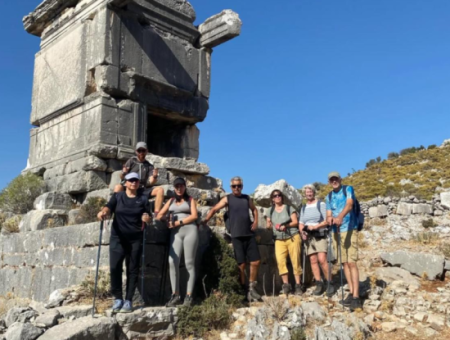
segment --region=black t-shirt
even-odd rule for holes
[[[129,239],[136,239],[141,237],[142,223],[142,215],[145,213],[150,213],[150,205],[147,197],[141,195],[131,198],[126,195],[126,192],[120,192],[113,195],[110,200],[106,205],[114,214],[113,227],[110,234]]]
[[[252,236],[255,234],[251,229],[251,224],[252,224],[249,213],[250,205],[249,201],[250,197],[247,195],[235,196],[232,194],[227,195],[228,209],[229,219],[231,234],[231,238],[240,237]]]

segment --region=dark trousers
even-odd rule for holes
[[[110,245],[110,265],[111,287],[111,292],[115,299],[123,299],[122,288],[122,283],[123,263],[125,260],[126,268],[126,296],[125,300],[129,300],[132,301],[134,293],[138,283],[140,258],[142,254],[142,240],[128,240],[111,234]]]

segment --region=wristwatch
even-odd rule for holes
[[[183,226],[183,221],[181,219],[179,222],[180,227]]]

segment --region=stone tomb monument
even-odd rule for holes
[[[31,123],[35,126],[31,131],[30,153],[26,170],[42,175],[47,185],[47,192],[35,200],[35,208],[22,219],[19,233],[0,236],[0,295],[12,292],[18,296],[45,301],[53,290],[79,284],[95,266],[98,241],[98,223],[66,226],[75,212],[73,202],[81,204],[90,196],[109,197],[115,184],[119,183],[119,174],[125,160],[134,154],[134,147],[138,141],[147,141],[150,153],[148,160],[161,170],[157,185],[163,185],[167,197],[171,195],[171,182],[176,175],[187,178],[189,194],[200,201],[199,212],[204,213],[217,202],[223,190],[221,181],[208,176],[209,167],[197,161],[199,153],[199,131],[195,124],[204,120],[207,114],[210,89],[212,48],[239,35],[242,23],[236,13],[226,10],[210,18],[198,27],[193,26],[196,16],[193,7],[185,0],[45,0],[23,20],[26,31],[41,38],[41,47],[35,59]],[[153,304],[164,302],[170,292],[167,276],[167,239],[152,229],[147,238],[145,272],[146,282],[146,303]],[[108,231],[102,243],[101,267],[108,270]],[[200,239],[200,250],[208,243],[209,228],[203,228]]]

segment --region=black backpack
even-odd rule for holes
[[[364,216],[361,212],[360,204],[356,197],[356,195],[353,204],[353,212],[356,218],[357,228],[358,232],[362,230],[364,225]],[[345,196],[346,198],[347,196],[347,185],[343,185],[343,192]],[[328,195],[329,202],[331,202],[332,196],[332,190]]]

